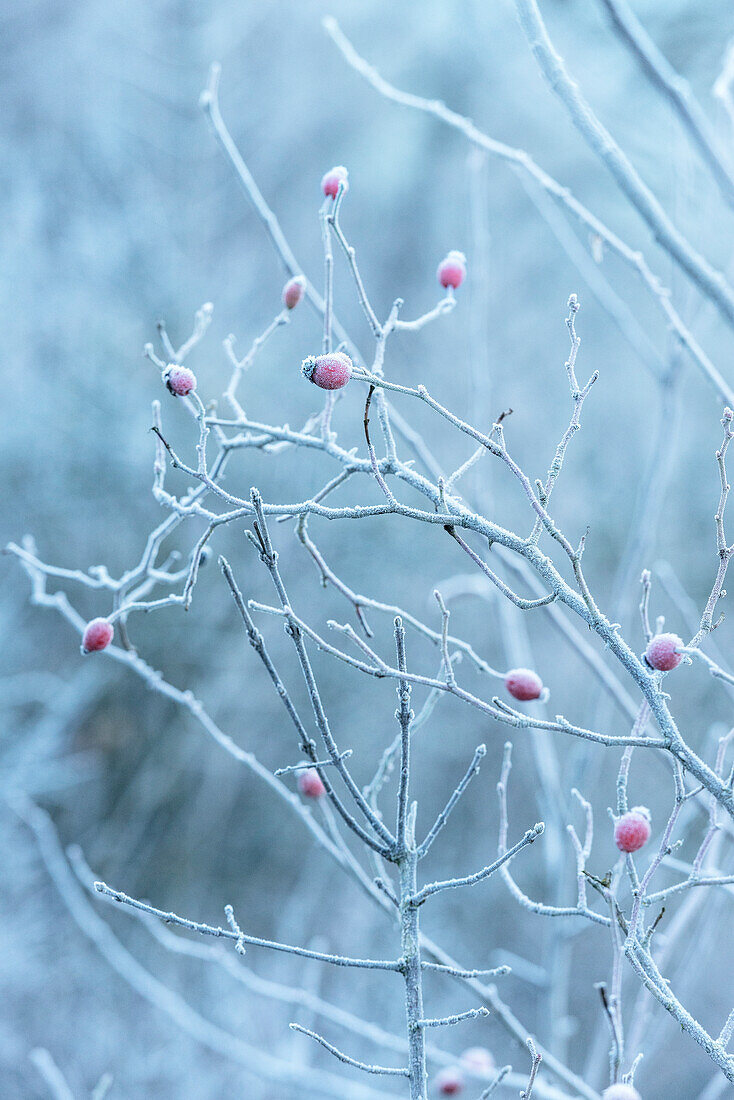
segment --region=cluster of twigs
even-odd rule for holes
[[[609,1032],[610,1084],[633,1084],[650,1000],[657,1001],[708,1055],[727,1080],[734,1081],[734,1057],[726,1050],[734,1025],[734,1010],[715,1036],[693,1017],[664,977],[664,951],[656,954],[654,937],[665,905],[701,887],[733,889],[734,876],[722,870],[722,841],[734,831],[734,773],[726,757],[732,734],[722,737],[711,761],[695,751],[676,721],[662,677],[604,613],[583,572],[586,537],[571,537],[553,519],[552,497],[597,373],[582,385],[577,378],[577,296],[568,299],[569,355],[564,365],[573,409],[545,476],[536,480],[513,458],[501,415],[485,430],[459,417],[421,386],[404,386],[384,376],[390,337],[397,332],[415,332],[452,312],[456,299],[450,289],[426,315],[404,321],[399,298],[383,322],[373,307],[341,221],[345,187],[320,210],[326,273],[323,297],[307,282],[306,297],[323,321],[323,351],[346,350],[356,364],[350,386],[365,388],[363,428],[366,451],[338,442],[334,392],[301,429],[253,420],[245,410],[239,386],[258,352],[292,314],[283,308],[240,359],[231,336],[224,344],[231,369],[223,411],[193,390],[183,399],[197,432],[190,460],[169,444],[159,402],[154,402],[155,457],[153,495],[168,514],[150,534],[139,561],[117,578],[102,565],[85,571],[48,565],[39,558],[31,539],[9,546],[31,579],[34,602],[59,612],[80,635],[86,626],[65,588],[78,583],[108,601],[101,611],[120,639],[105,654],[189,712],[229,756],[257,776],[396,926],[396,954],[387,960],[343,956],[259,938],[242,929],[231,906],[226,908],[227,927],[215,927],[171,913],[98,881],[94,889],[108,899],[191,932],[230,941],[241,955],[254,946],[340,966],[394,972],[403,980],[407,1030],[403,1040],[322,1001],[315,1011],[359,1035],[367,1035],[402,1057],[397,1065],[372,1064],[353,1058],[316,1031],[293,1024],[343,1063],[371,1075],[404,1078],[411,1100],[425,1100],[428,1061],[446,1065],[451,1058],[427,1043],[427,1032],[493,1013],[517,1042],[528,1043],[532,1061],[530,1079],[505,1067],[485,1087],[481,1097],[510,1086],[539,1097],[599,1097],[562,1059],[532,1040],[488,979],[508,970],[464,967],[420,929],[421,907],[439,892],[471,886],[498,874],[521,906],[533,913],[601,926],[612,939],[612,979],[600,989]],[[505,727],[576,737],[592,745],[622,750],[615,814],[627,812],[627,783],[633,752],[643,749],[669,764],[674,808],[644,869],[628,854],[604,880],[587,871],[594,827],[591,805],[579,790],[572,791],[586,819],[583,835],[567,825],[576,871],[576,899],[552,904],[529,897],[513,878],[511,861],[543,834],[544,826],[524,819],[513,842],[507,817],[512,744],[507,742],[499,784],[498,854],[478,871],[436,882],[418,880],[420,864],[479,769],[486,749],[480,744],[431,828],[419,838],[411,773],[412,737],[443,693],[454,697]],[[383,516],[439,529],[455,543],[474,569],[519,611],[551,617],[631,724],[623,735],[588,725],[575,715],[547,718],[490,693],[476,694],[461,683],[461,656],[489,679],[505,676],[449,629],[450,612],[443,594],[435,592],[440,623],[424,623],[406,610],[354,591],[325,559],[308,524],[310,516],[338,521]],[[293,724],[299,761],[272,773],[217,725],[193,692],[177,688],[147,663],[134,646],[134,617],[174,605],[190,608],[203,558],[218,529],[240,521],[275,590],[272,605],[250,600],[241,591],[240,571],[220,556],[221,571],[245,633]],[[518,11],[536,56],[580,128],[667,251],[728,323],[734,324],[734,292],[679,233],[580,95],[551,44],[534,0],[517,0]],[[682,347],[724,400],[734,403],[734,395],[686,326],[646,262],[522,152],[503,146],[442,105],[396,90],[362,59],[332,20],[326,28],[350,64],[386,97],[434,115],[524,174],[631,266],[664,312]],[[374,778],[362,789],[349,769],[352,749],[337,743],[310,656],[314,648],[370,677],[395,681],[397,734],[375,762]],[[224,487],[223,476],[234,453],[253,449],[270,456],[291,449],[320,452],[337,470],[309,499],[285,503],[267,500],[257,488],[241,496]],[[291,600],[279,568],[273,522],[289,520],[324,581],[336,589],[355,612],[356,624],[328,622],[329,634],[312,625]],[[715,523],[718,567],[703,613],[682,653],[688,661],[702,660],[716,679],[734,685],[734,675],[703,650],[713,629],[732,552],[724,531],[727,496],[726,452],[732,437],[732,411],[723,412],[723,441],[717,457],[722,490]],[[527,532],[515,532],[475,508],[456,488],[464,474],[485,454],[506,467],[529,511]],[[201,104],[290,276],[300,275],[299,265],[221,118],[216,66]],[[418,401],[474,445],[470,458],[446,477],[405,414]],[[334,244],[342,251],[375,343],[371,356],[362,356],[333,313]],[[50,870],[84,925],[100,920],[85,905],[41,810],[19,799],[18,810],[36,832]],[[311,715],[303,718],[271,657],[259,621],[264,615],[283,623],[307,688]],[[448,1017],[430,1018],[424,1010],[424,976],[428,971],[451,976],[471,992],[475,1005]],[[728,201],[734,193],[731,175],[680,88],[673,86],[677,105]],[[148,344],[145,354],[162,371],[182,363],[207,332],[213,309],[208,303],[197,313],[192,335],[178,348],[160,324],[161,356]],[[607,286],[597,284],[601,298],[622,331],[659,377],[667,367]],[[621,0],[603,1],[659,85],[669,85]],[[316,818],[282,777],[307,766],[315,770],[324,788],[324,814]],[[439,667],[435,675],[413,669],[409,660],[410,630],[436,644]],[[184,523],[200,530],[183,568],[165,551],[166,540]],[[682,826],[697,828],[699,811],[706,818],[698,851],[689,864],[673,856]],[[626,966],[647,993],[625,1020],[622,995]],[[396,656],[389,659],[379,653],[377,617],[390,615]],[[257,1073],[290,1081],[288,1066],[244,1052]],[[168,465],[188,476],[190,488],[178,496],[165,485]],[[643,574],[642,635],[650,641],[650,575]],[[339,1095],[338,1079],[324,1072],[312,1084],[319,1095]],[[337,507],[328,499],[346,483],[355,488],[354,503]],[[663,866],[681,875],[674,884],[653,890],[653,879]],[[361,502],[355,490],[361,482],[378,487],[379,502]],[[395,807],[385,807],[387,780],[397,773]],[[166,997],[137,977],[137,987],[158,1004]],[[427,692],[418,716],[410,707],[414,687]],[[130,979],[131,965],[112,948],[111,961]],[[355,857],[345,834],[361,842],[368,863]],[[381,441],[376,445],[369,415],[374,404]],[[599,649],[612,654],[616,672],[600,660]],[[595,649],[573,623],[595,636]]]

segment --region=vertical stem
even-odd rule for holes
[[[325,266],[325,282],[324,297],[322,354],[329,354],[332,349],[333,291],[333,252],[328,217],[328,207],[332,200],[327,196],[322,207],[320,215]],[[328,440],[331,429],[331,421],[335,400],[335,394],[327,391],[321,424],[321,435],[322,439]]]
[[[399,679],[397,691],[400,707],[396,714],[399,720],[401,729],[401,761],[396,830],[396,848],[399,854],[406,848],[406,826],[408,810],[408,798],[410,767],[410,742],[413,713],[410,708],[411,688],[407,680]],[[401,618],[397,616],[394,622],[398,666],[401,672],[405,672],[407,668],[405,645],[405,633]]]
[[[400,910],[402,954],[404,962],[406,1017],[409,1048],[409,1061],[410,1100],[427,1100],[427,1087],[424,1030],[418,1023],[423,1017],[422,972],[419,933],[419,910],[411,901],[417,891],[417,854],[415,840],[415,803],[407,820],[406,849],[398,864],[400,879]]]
[[[328,218],[328,205],[331,200],[327,197],[320,213],[325,267],[324,318],[324,323],[322,347],[322,351],[325,355],[332,350],[332,321],[333,299],[333,253]]]

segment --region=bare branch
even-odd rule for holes
[[[422,1019],[417,1022],[417,1026],[423,1029],[450,1026],[469,1020],[489,1016],[490,1012],[487,1008],[481,1007],[481,1008],[469,1010],[461,1013],[441,1018],[431,1019]]]
[[[542,822],[537,824],[531,829],[527,830],[522,839],[491,864],[472,875],[462,878],[456,878],[430,884],[426,886],[411,898],[411,904],[418,906],[423,904],[427,898],[440,891],[478,883],[491,875],[511,860],[524,848],[530,845],[543,833],[545,827]]]
[[[527,1088],[520,1093],[521,1100],[530,1100],[541,1060],[542,1060],[542,1054],[538,1052],[532,1039],[528,1037],[526,1044],[531,1055],[532,1061],[532,1066]]]
[[[96,881],[93,886],[97,892],[106,895],[118,903],[132,907],[157,918],[168,924],[174,924],[185,928],[198,934],[233,940],[239,946],[247,944],[318,960],[339,966],[369,969],[400,971],[400,963],[391,961],[350,958],[266,940],[246,934],[239,930],[230,930],[194,921],[156,908],[142,901],[110,887],[104,882]]]
[[[535,0],[515,0],[520,22],[536,60],[551,88],[567,109],[573,122],[586,142],[606,166],[622,191],[648,225],[655,238],[704,294],[711,300],[728,323],[734,327],[734,292],[720,272],[715,271],[673,224],[657,199],[643,181],[611,135],[596,117],[576,84],[568,74],[562,59],[553,46]]]
[[[626,0],[601,0],[609,15],[611,23],[621,39],[638,60],[643,70],[651,81],[667,98],[693,141],[716,182],[722,196],[729,206],[734,207],[734,177],[717,146],[717,142],[704,111],[693,94],[689,85],[673,68],[644,29]]]
[[[433,842],[447,821],[449,816],[467,788],[472,778],[478,773],[482,759],[486,754],[486,747],[483,743],[477,747],[470,765],[463,778],[453,792],[444,808],[439,815],[427,836],[418,849],[418,858],[423,858],[430,848]]]
[[[292,1022],[289,1027],[293,1030],[304,1034],[312,1038],[342,1062],[371,1074],[409,1077],[409,1070],[405,1068],[390,1068],[364,1063],[350,1057],[328,1042],[321,1036],[309,1029]]]

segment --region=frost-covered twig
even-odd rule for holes
[[[486,746],[482,743],[477,748],[467,771],[460,782],[452,793],[446,805],[439,815],[425,839],[418,848],[419,858],[423,858],[446,823],[450,814],[462,796],[472,779],[479,771],[481,761],[486,754]]]
[[[429,884],[411,898],[411,903],[416,906],[422,905],[430,896],[441,891],[475,884],[489,877],[513,859],[521,850],[534,842],[544,831],[544,823],[538,823],[531,829],[527,830],[521,839],[511,848],[505,851],[492,863],[474,874],[461,878],[454,878]]]
[[[305,1034],[317,1042],[343,1063],[359,1069],[370,1074],[409,1077],[409,1070],[405,1068],[392,1068],[361,1062],[347,1055],[328,1042],[324,1038],[313,1031],[291,1022],[290,1029]]]
[[[531,1070],[527,1088],[520,1093],[521,1100],[530,1100],[538,1071],[542,1058],[542,1054],[538,1052],[536,1047],[532,1038],[527,1038],[527,1046],[531,1056],[532,1062]]]
[[[441,1018],[425,1019],[417,1021],[417,1026],[424,1029],[451,1026],[465,1021],[490,1016],[490,1011],[483,1007],[481,1008],[468,1010],[464,1012]]]
[[[508,868],[501,864],[502,875],[512,895],[524,908],[541,915],[559,917],[582,917],[599,924],[609,926],[611,922],[610,918],[596,912],[590,908],[586,902],[585,891],[579,890],[577,904],[573,906],[556,906],[534,901],[521,890],[515,882]],[[500,812],[498,850],[500,858],[507,853],[508,813],[507,797],[509,776],[512,764],[512,742],[505,742],[503,760],[500,778],[497,785]]]
[[[95,890],[121,904],[126,905],[158,918],[166,924],[174,924],[199,934],[232,940],[239,946],[246,944],[263,947],[276,951],[288,953],[329,963],[336,966],[353,967],[361,969],[390,970],[399,971],[400,965],[395,961],[350,958],[262,939],[242,932],[241,929],[233,930],[194,921],[171,912],[166,912],[111,887],[100,880],[94,883]]]

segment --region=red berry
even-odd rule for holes
[[[299,789],[302,794],[307,797],[317,799],[321,797],[325,794],[325,788],[320,776],[315,768],[310,768],[301,773],[298,778],[297,783]]]
[[[440,1095],[457,1095],[463,1092],[465,1087],[465,1080],[461,1071],[458,1067],[449,1067],[440,1071],[436,1076],[435,1081],[436,1089]]]
[[[472,1072],[477,1075],[487,1077],[493,1075],[495,1067],[495,1062],[491,1053],[487,1048],[481,1047],[471,1047],[463,1052],[460,1059],[462,1067]]]
[[[651,834],[651,818],[647,807],[637,806],[621,816],[615,823],[614,838],[616,845],[621,852],[630,853],[640,850],[649,839]]]
[[[451,251],[447,255],[440,263],[437,270],[437,277],[439,282],[442,287],[447,288],[451,287],[455,289],[459,287],[463,282],[466,276],[466,258],[462,252],[456,251]]]
[[[104,650],[112,640],[114,631],[112,625],[104,618],[95,618],[88,623],[84,631],[82,641],[82,652],[85,654],[92,652]]]
[[[629,1084],[620,1083],[609,1086],[602,1095],[602,1100],[641,1100],[641,1097],[636,1088]]]
[[[175,396],[185,396],[195,390],[197,385],[196,377],[192,371],[185,367],[174,364],[170,364],[163,373],[163,379],[170,393]]]
[[[343,166],[335,166],[324,175],[321,182],[321,187],[325,196],[335,199],[337,195],[341,183],[344,191],[348,190],[348,170]]]
[[[539,698],[543,689],[543,685],[541,679],[534,671],[523,668],[509,670],[505,677],[505,686],[510,695],[521,701],[529,701]]]
[[[645,656],[649,664],[656,670],[666,672],[676,668],[680,663],[683,657],[676,651],[684,646],[684,642],[678,635],[671,633],[662,633],[653,637],[648,644],[645,652]]]
[[[350,379],[353,367],[352,360],[344,353],[336,352],[321,355],[316,357],[310,356],[303,360],[302,369],[304,376],[322,389],[335,390],[344,387]]]
[[[305,290],[306,282],[305,278],[299,275],[292,278],[283,286],[282,297],[283,303],[288,310],[292,310],[298,305],[302,298]]]

